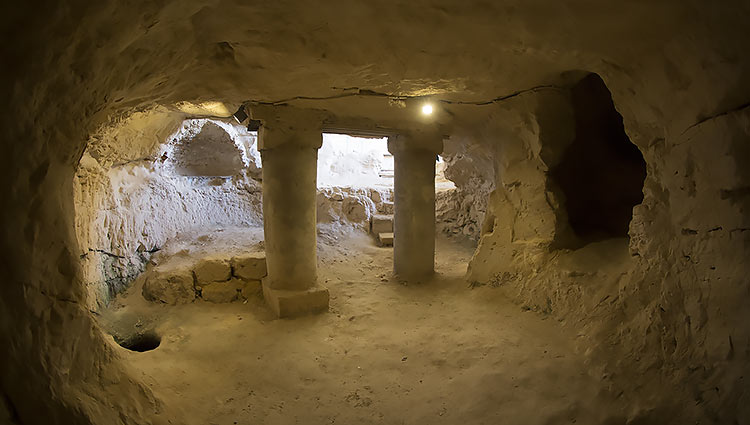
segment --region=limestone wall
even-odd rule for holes
[[[569,325],[578,327],[598,349],[591,351],[592,365],[599,349],[619,353],[604,357],[611,366],[590,371],[626,376],[626,396],[636,399],[627,415],[633,423],[748,423],[748,292],[746,167],[750,89],[747,22],[750,14],[747,1],[582,2],[415,2],[384,5],[346,1],[257,3],[185,1],[92,2],[85,4],[44,1],[8,3],[0,17],[8,42],[0,46],[5,61],[0,119],[3,141],[0,154],[3,282],[0,289],[0,383],[8,416],[20,423],[182,423],[180,415],[154,397],[147,385],[121,361],[112,340],[104,337],[89,312],[75,229],[73,177],[87,143],[100,125],[158,105],[221,99],[234,107],[249,98],[268,102],[296,97],[335,97],[350,87],[398,96],[435,95],[479,104],[496,98],[521,100],[531,87],[556,85],[558,76],[573,69],[597,72],[607,82],[631,140],[640,148],[648,167],[643,200],[629,231],[635,272],[584,270],[571,257],[556,277],[542,278],[543,258],[564,260],[552,254],[535,255],[539,241],[547,241],[559,220],[544,188],[533,109],[516,102],[522,120],[507,113],[508,122],[488,133],[488,142],[510,133],[522,138],[504,148],[510,159],[498,159],[501,173],[488,209],[494,222],[472,264],[472,274],[512,278],[519,264],[530,264],[511,291],[529,307],[552,305],[552,311],[570,312]],[[151,150],[125,141],[117,148],[137,159]],[[653,397],[662,379],[676,385]],[[165,137],[177,130],[178,119],[161,133]],[[147,142],[157,144],[165,140],[156,136]],[[500,257],[483,256],[492,248]],[[92,154],[104,168],[111,165]]]
[[[445,190],[440,190],[440,185],[436,194],[436,215],[438,231],[451,236],[456,236],[478,241],[481,235],[481,231],[487,209],[487,202],[491,193],[495,186],[494,156],[486,145],[477,143],[475,139],[468,135],[457,133],[444,143],[443,159],[443,177],[453,183],[455,187]]]
[[[262,224],[260,184],[249,176],[260,172],[251,149],[254,139],[240,132],[245,130],[220,121],[190,120],[183,122],[174,133],[162,139],[162,143],[150,143],[150,150],[143,149],[141,158],[129,159],[130,152],[118,157],[111,151],[129,143],[140,147],[153,137],[158,137],[157,125],[144,125],[142,120],[147,119],[152,123],[172,121],[173,117],[163,110],[156,110],[147,115],[131,117],[118,127],[102,129],[99,136],[94,138],[81,159],[74,181],[76,215],[75,222],[83,273],[82,277],[87,289],[90,309],[96,309],[105,305],[143,270],[152,253],[159,250],[165,242],[182,231],[197,227],[236,226],[258,226]],[[209,177],[205,175],[222,174],[233,169],[233,175],[225,177]],[[141,125],[141,131],[129,134],[125,129]],[[183,149],[188,143],[203,144],[198,148]],[[209,139],[203,139],[208,130]]]
[[[637,141],[648,167],[643,202],[634,208],[628,237],[591,243],[576,250],[560,249],[559,242],[572,237],[561,195],[548,171],[555,166],[573,137],[567,93],[551,91],[525,95],[501,105],[493,117],[504,124],[489,122],[475,142],[494,152],[496,189],[490,195],[481,239],[466,276],[470,282],[500,287],[524,308],[554,317],[579,330],[581,347],[591,359],[592,373],[621,387],[629,404],[639,406],[635,417],[671,416],[694,417],[708,413],[720,423],[732,420],[736,411],[747,418],[747,386],[735,378],[747,373],[748,323],[750,314],[744,306],[750,286],[746,257],[750,259],[748,200],[749,175],[740,158],[750,158],[747,142],[750,132],[748,108],[722,113],[667,138],[655,137],[638,125],[627,127],[628,134]],[[635,370],[644,379],[635,381],[623,371]]]

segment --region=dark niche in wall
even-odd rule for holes
[[[562,193],[570,229],[575,236],[560,248],[576,248],[588,243],[611,238],[626,237],[632,216],[632,208],[643,201],[642,187],[646,174],[646,164],[639,150],[630,140],[625,132],[622,117],[615,109],[611,94],[601,78],[595,74],[589,74],[572,88],[572,102],[575,119],[575,139],[563,154],[561,161],[551,170],[550,175]]]
[[[198,134],[191,138],[181,141],[175,148],[173,160],[176,174],[187,176],[204,176],[208,177],[223,176],[231,176],[241,171],[243,167],[241,153],[228,133],[216,124],[207,122]]]

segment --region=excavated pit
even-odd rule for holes
[[[157,349],[161,342],[161,336],[153,331],[146,331],[148,332],[139,333],[125,337],[116,337],[114,338],[118,345],[130,351],[139,352],[145,352]]]

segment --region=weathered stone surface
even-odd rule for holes
[[[247,280],[259,280],[267,275],[265,252],[255,252],[233,257],[231,261],[233,272],[236,277]]]
[[[190,194],[174,185],[147,184],[167,193],[156,205],[134,193],[135,185],[114,185],[101,196],[85,190],[87,206],[107,213],[74,213],[69,180],[85,147],[97,139],[110,140],[122,155],[93,151],[109,171],[135,174],[146,168],[133,161],[163,153],[151,147],[172,133],[172,124],[153,127],[140,119],[129,144],[122,133],[93,138],[90,130],[133,111],[187,99],[244,99],[282,99],[297,95],[329,96],[332,86],[362,87],[409,96],[449,92],[454,99],[484,101],[519,93],[487,106],[454,106],[468,111],[460,125],[498,153],[495,168],[499,180],[490,213],[496,237],[484,237],[472,270],[492,276],[512,265],[528,270],[513,291],[565,314],[570,306],[581,313],[567,318],[603,346],[621,350],[602,376],[632,377],[635,388],[658,390],[664,399],[686,409],[672,409],[638,391],[624,391],[625,396],[642,395],[647,402],[634,402],[622,422],[664,423],[651,415],[681,413],[691,417],[673,419],[674,423],[749,423],[747,387],[738,377],[748,376],[747,293],[748,257],[747,191],[747,104],[750,97],[750,57],[747,53],[747,2],[608,2],[606,7],[591,7],[595,3],[569,2],[488,2],[443,8],[418,0],[413,7],[346,7],[348,2],[328,2],[301,9],[292,2],[276,7],[206,7],[190,0],[177,9],[170,2],[150,2],[147,8],[127,2],[93,2],[81,9],[62,2],[15,2],[8,17],[10,24],[4,56],[12,58],[1,116],[5,142],[2,147],[6,179],[0,198],[4,200],[5,280],[0,298],[4,341],[14,341],[4,358],[4,388],[21,423],[108,423],[118,416],[136,424],[154,422],[153,412],[168,408],[108,349],[86,307],[86,293],[70,283],[87,282],[75,263],[76,247],[137,246],[141,238],[166,241],[171,232],[227,209],[227,203],[203,203],[207,190]],[[536,252],[549,252],[548,228],[558,222],[553,210],[535,212],[544,202],[545,185],[502,158],[516,155],[515,136],[528,139],[522,150],[531,167],[545,171],[550,163],[530,136],[559,133],[559,126],[547,126],[531,96],[558,91],[564,76],[577,69],[593,69],[605,78],[630,137],[642,151],[649,167],[642,202],[630,227],[640,277],[613,283],[612,307],[583,304],[568,284],[558,279],[525,279],[548,262]],[[103,244],[75,241],[69,230],[78,221],[98,235],[121,228],[127,232]],[[209,62],[211,41],[230,40],[233,53]],[[269,66],[243,66],[243,78],[237,78],[237,62],[250,57]],[[675,393],[651,384],[663,376],[680,387]],[[601,318],[611,318],[616,328],[590,329]],[[40,321],[40,307],[52,306],[53,320]],[[389,27],[432,38],[404,36],[404,31],[383,31],[383,19]],[[599,281],[581,286],[598,304],[593,288]],[[183,76],[178,83],[166,83],[178,68]],[[340,49],[338,57],[318,60],[333,48]],[[490,129],[478,113],[491,110]],[[517,118],[504,116],[510,108],[522,111]],[[738,179],[731,186],[715,173]],[[235,30],[251,21],[254,31]],[[330,25],[326,31],[318,31],[322,19]],[[450,62],[460,48],[462,60]],[[204,84],[210,79],[233,84]],[[354,37],[365,43],[341,43]],[[183,208],[196,214],[177,214]],[[149,248],[161,245],[142,241]]]
[[[261,280],[250,280],[243,282],[242,287],[240,293],[243,298],[248,299],[262,296],[262,287]]]
[[[381,204],[380,211],[384,214],[386,214],[393,215],[394,211],[394,202],[385,201]]]
[[[221,258],[212,258],[208,257],[201,260],[195,265],[194,270],[197,282],[202,285],[214,282],[228,281],[231,277],[231,267],[228,260]]]
[[[191,271],[186,269],[162,270],[156,268],[150,272],[145,281],[142,291],[143,296],[148,300],[172,305],[181,304],[192,302],[195,298],[195,292],[193,284],[193,276]]]
[[[371,221],[371,233],[375,235],[382,233],[393,233],[393,215],[387,215],[377,214],[372,216]]]
[[[282,290],[272,289],[264,282],[263,287],[263,296],[269,306],[278,318],[284,318],[297,317],[327,311],[329,306],[329,292],[327,288],[317,285],[311,288],[304,290]]]
[[[233,279],[223,282],[215,282],[201,286],[201,298],[207,301],[215,303],[226,303],[234,301],[238,299],[241,291],[244,286],[243,282],[237,279]]]
[[[391,232],[385,232],[381,233],[378,233],[378,244],[381,246],[392,246],[393,244],[394,234]]]
[[[348,198],[343,201],[343,210],[345,213],[348,220],[354,223],[366,222],[370,215],[370,212],[374,210],[375,206],[370,198],[361,194],[360,196]]]

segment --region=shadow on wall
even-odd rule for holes
[[[558,241],[558,248],[577,248],[589,243],[606,239],[627,236],[633,207],[643,201],[642,187],[646,174],[646,165],[640,151],[629,139],[624,129],[622,117],[615,108],[609,91],[600,77],[590,73],[571,89],[571,98],[575,119],[575,139],[565,151],[560,162],[550,171],[550,176],[560,193],[572,235]]]
[[[211,122],[207,122],[198,134],[193,137],[184,139],[176,146],[173,154],[174,168],[176,174],[184,176],[231,176],[241,172],[244,168],[240,150],[227,132],[217,125]]]

